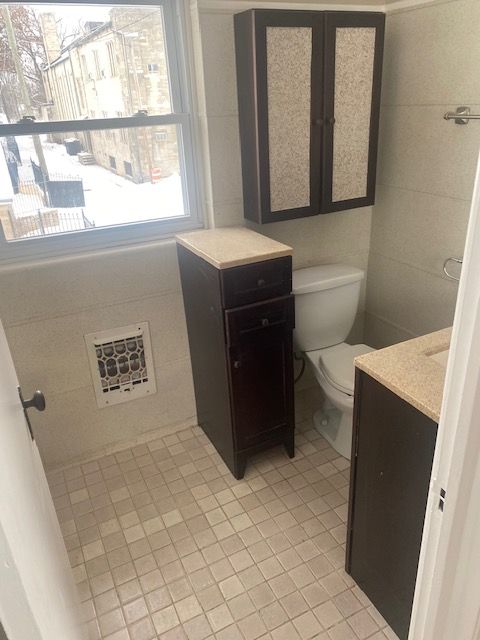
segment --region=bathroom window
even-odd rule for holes
[[[0,30],[6,33],[0,73],[2,100],[0,104],[0,260],[62,253],[165,236],[181,230],[200,226],[197,213],[190,92],[182,42],[181,6],[170,0],[121,4],[70,2],[51,4],[3,4],[0,8]],[[153,84],[144,69],[158,73],[159,80]]]

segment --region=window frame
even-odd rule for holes
[[[194,142],[198,137],[195,130],[192,83],[189,71],[189,51],[184,8],[182,0],[93,0],[92,4],[110,6],[141,6],[162,7],[163,15],[172,113],[161,115],[146,115],[142,113],[120,117],[42,122],[28,121],[0,125],[0,138],[7,136],[21,136],[88,131],[93,131],[176,125],[182,191],[186,214],[181,216],[121,224],[7,241],[0,224],[0,264],[52,257],[133,244],[139,244],[167,238],[179,232],[203,227],[203,216],[199,206],[200,196],[199,174]],[[12,0],[9,5],[45,5],[45,0]],[[59,5],[84,5],[86,0],[60,0]]]

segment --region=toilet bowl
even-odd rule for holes
[[[362,344],[352,345],[342,343],[335,346],[308,352],[305,354],[311,365],[317,381],[322,389],[326,400],[323,406],[314,413],[313,419],[315,428],[339,454],[348,459],[351,458],[353,419],[354,367],[354,357],[371,352],[373,349],[367,345]]]
[[[361,282],[364,276],[364,271],[348,265],[334,264],[301,269],[293,272],[293,291],[295,295],[296,311],[296,327],[294,333],[296,348],[304,352],[313,369],[316,379],[323,391],[325,402],[313,415],[314,426],[339,454],[349,459],[351,458],[354,380],[354,357],[375,350],[364,344],[349,345],[345,342],[354,322],[359,303]]]

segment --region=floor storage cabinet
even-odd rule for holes
[[[292,335],[294,324],[294,298],[291,293],[292,273],[291,256],[283,257],[220,270],[181,245],[177,245],[192,364],[198,419],[199,423],[237,480],[243,477],[248,456],[260,450],[280,443],[284,444],[291,458],[294,454],[293,352]]]

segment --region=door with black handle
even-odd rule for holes
[[[292,333],[294,325],[294,297],[290,295],[284,297],[232,310],[226,311],[226,318],[228,349],[228,360],[232,402],[232,412],[236,441],[236,448],[240,450],[250,448],[272,439],[276,433],[281,437],[282,431],[293,433],[294,406],[293,393],[293,360]]]

